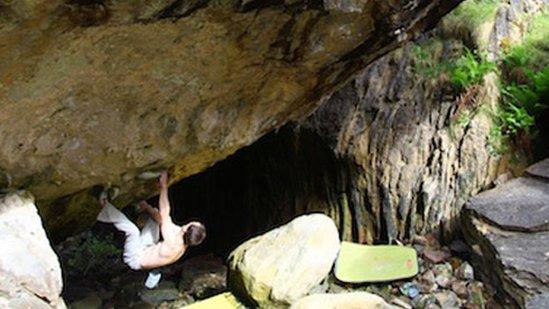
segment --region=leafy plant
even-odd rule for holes
[[[549,12],[544,12],[532,20],[523,44],[509,48],[505,51],[503,59],[502,90],[503,108],[501,114],[503,132],[510,135],[515,135],[519,132],[530,133],[535,124],[536,119],[544,108],[549,108]]]
[[[484,76],[489,72],[496,70],[496,63],[487,60],[485,56],[478,56],[469,49],[465,49],[465,54],[462,56],[454,63],[453,68],[450,73],[450,80],[454,86],[460,90],[462,90],[472,85],[480,84]]]
[[[69,256],[67,263],[69,268],[73,271],[82,275],[86,275],[90,269],[99,269],[107,262],[114,260],[120,259],[121,249],[116,247],[113,243],[112,237],[108,237],[104,240],[96,238],[93,234],[87,238],[79,245],[74,247],[74,249],[68,254]]]
[[[535,123],[535,119],[545,107],[547,109],[549,94],[549,67],[547,67],[539,72],[535,72],[528,71],[528,81],[524,84],[517,84],[515,83],[503,86],[501,90],[504,104],[501,116],[503,122],[504,132],[512,135],[521,130],[528,132]]]
[[[524,107],[520,106],[510,103],[508,103],[504,109],[501,114],[501,118],[504,123],[505,134],[517,134],[521,130],[527,130],[535,124],[535,119]]]
[[[496,118],[496,123],[491,129],[489,133],[488,142],[489,152],[493,154],[500,154],[504,153],[508,151],[508,145],[507,141],[509,137],[503,133],[502,129],[502,125],[500,124],[501,120],[498,119],[500,118]]]

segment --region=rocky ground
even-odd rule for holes
[[[227,259],[212,255],[198,255],[192,251],[180,262],[162,269],[163,277],[160,287],[149,291],[142,286],[147,273],[131,271],[120,261],[124,238],[112,226],[100,224],[77,236],[69,238],[56,247],[65,276],[64,300],[75,308],[177,308],[228,290],[248,303],[254,303],[262,307],[283,307],[300,303],[310,304],[333,301],[340,305],[350,299],[356,299],[356,304],[363,305],[366,298],[385,309],[394,306],[405,308],[547,308],[547,276],[543,267],[547,260],[547,200],[549,189],[549,159],[528,168],[523,176],[506,182],[471,199],[463,215],[465,240],[455,239],[448,245],[442,245],[435,234],[414,237],[407,245],[415,248],[418,253],[419,274],[411,279],[387,283],[351,285],[338,282],[330,271],[339,250],[339,234],[332,219],[322,214],[313,214],[297,217],[289,223],[246,241],[233,250]],[[363,292],[356,294],[336,295],[350,292]],[[486,282],[494,284],[498,291],[489,286]],[[306,294],[316,294],[307,300]]]
[[[61,259],[65,276],[64,298],[71,308],[178,308],[227,290],[226,279],[227,269],[223,259],[217,256],[210,255],[189,256],[174,265],[162,269],[163,277],[159,286],[153,290],[146,289],[143,285],[147,273],[131,271],[122,264],[120,250],[123,239],[113,230],[100,225],[75,237],[70,238],[56,247]],[[404,308],[497,308],[502,306],[495,303],[493,290],[475,279],[476,272],[466,260],[469,254],[466,245],[460,241],[455,241],[449,246],[440,246],[435,236],[429,235],[425,237],[416,237],[412,244],[419,252],[420,272],[415,278],[388,283],[357,285],[347,285],[339,282],[331,275],[315,288],[315,292],[339,293],[357,291],[364,291],[380,295],[389,303]]]

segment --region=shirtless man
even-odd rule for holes
[[[159,200],[159,209],[154,208],[145,201],[139,203],[140,209],[145,211],[151,216],[141,231],[121,212],[109,203],[105,195],[98,199],[103,208],[97,218],[99,222],[113,223],[117,229],[124,232],[126,236],[123,258],[125,263],[134,270],[147,269],[153,269],[174,263],[183,255],[188,247],[198,245],[204,240],[206,233],[204,226],[198,222],[191,222],[181,227],[173,223],[170,214],[170,206],[168,196],[168,177],[167,172],[162,172],[159,181],[161,190]],[[160,273],[151,272],[146,282],[147,287],[154,288],[160,279]],[[159,241],[159,231],[162,236],[162,241]]]

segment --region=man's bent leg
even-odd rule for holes
[[[97,218],[98,221],[106,223],[113,223],[117,229],[125,233],[126,237],[123,259],[125,263],[133,269],[137,270],[141,268],[140,260],[140,256],[143,251],[144,247],[141,241],[140,232],[136,225],[132,222],[120,211],[111,204],[107,202],[100,213]]]
[[[140,234],[142,244],[145,246],[149,246],[158,243],[158,242],[160,238],[160,228],[158,223],[152,218],[148,218]]]
[[[142,244],[145,246],[149,246],[158,243],[160,236],[160,231],[159,224],[153,218],[149,218],[145,224],[142,230],[140,235]],[[160,269],[155,269],[150,271],[147,277],[145,282],[145,286],[150,289],[156,288],[161,278],[161,274]]]

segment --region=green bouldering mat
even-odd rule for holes
[[[339,281],[350,283],[379,282],[403,279],[415,276],[418,272],[418,268],[417,253],[414,248],[404,246],[390,245],[364,245],[348,242],[342,242],[339,254],[335,267],[335,276]]]
[[[188,305],[183,308],[196,309],[234,309],[247,308],[242,304],[241,304],[235,296],[229,292],[225,292],[198,302]]]

